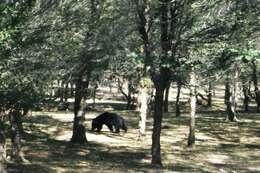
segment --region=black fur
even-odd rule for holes
[[[94,119],[92,121],[92,131],[97,130],[95,131],[100,132],[102,128],[103,124],[104,124],[108,127],[111,132],[119,133],[121,128],[122,129],[126,132],[127,132],[127,127],[125,123],[125,120],[120,116],[114,113],[113,113],[106,112],[101,114]]]

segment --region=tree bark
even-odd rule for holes
[[[244,107],[244,111],[247,112],[249,111],[249,107],[250,95],[250,91],[248,81],[243,77],[242,81],[242,85],[244,98],[243,103]]]
[[[64,101],[64,81],[60,80],[62,81],[58,82],[58,88],[59,86],[58,90],[58,94],[60,98],[60,103],[63,103]]]
[[[236,114],[237,98],[238,81],[237,83],[238,75],[238,71],[237,67],[235,67],[235,71],[233,83],[231,88],[230,83],[228,78],[226,79],[225,96],[225,102],[227,107],[226,112],[227,110],[227,115],[226,120],[233,121],[238,121]]]
[[[163,103],[164,108],[164,112],[168,112],[169,110],[168,111],[169,107],[169,94],[171,82],[170,84],[170,81],[166,88],[164,98],[164,105]]]
[[[68,101],[69,92],[69,88],[68,84],[69,86],[68,82],[65,83],[64,94],[64,100],[66,104]]]
[[[6,173],[5,164],[4,166],[6,155],[6,146],[5,139],[4,135],[0,133],[0,173]]]
[[[86,134],[86,130],[84,125],[86,109],[86,99],[84,95],[84,90],[88,88],[90,76],[90,73],[88,74],[87,79],[86,81],[83,81],[83,76],[84,70],[83,70],[77,82],[76,83],[75,93],[74,110],[74,115],[73,130],[73,134],[71,140],[72,143],[77,143],[82,144],[87,142]]]
[[[253,62],[253,70],[252,79],[254,84],[255,100],[257,105],[256,109],[257,113],[260,113],[260,91],[258,87],[258,83],[257,70],[257,62],[255,59]]]
[[[188,142],[188,146],[190,146],[190,147],[194,145],[195,141],[195,122],[196,106],[196,76],[194,72],[192,71],[189,76],[190,78],[190,116],[189,133]]]
[[[145,135],[146,125],[147,114],[148,106],[148,88],[144,86],[141,86],[139,90],[138,102],[139,110],[139,118],[140,116],[139,125],[139,137]]]
[[[153,126],[152,143],[152,165],[158,166],[162,166],[161,157],[160,144],[160,140],[161,126],[163,114],[163,100],[164,92],[167,86],[167,85],[170,81],[170,70],[161,66],[158,74],[153,75],[153,80],[155,87],[156,90],[155,95],[155,99],[154,120]],[[169,37],[169,15],[168,17],[169,7],[168,8],[169,3],[168,0],[162,0],[160,4],[160,13],[161,17],[160,24],[161,36],[160,34],[161,54],[161,60],[162,64],[167,63],[168,55],[168,53],[171,49]]]
[[[177,81],[177,89],[176,104],[175,103],[176,110],[176,117],[179,117],[181,113],[180,110],[180,98],[181,86],[181,82],[179,81]]]
[[[152,165],[157,165],[162,166],[161,155],[160,143],[161,125],[163,113],[163,99],[164,89],[166,89],[162,86],[157,86],[156,89],[155,95],[155,99],[154,118],[153,126],[152,143]]]
[[[74,88],[74,83],[71,82],[70,85],[70,96],[73,97],[76,95],[73,93],[75,93]]]
[[[207,103],[208,101],[207,106],[210,107],[212,106],[212,82],[209,82],[208,90],[207,97]]]
[[[131,109],[132,99],[131,85],[130,83],[132,82],[128,81],[127,84],[127,89],[128,87],[127,93],[125,92],[123,88],[124,82],[121,82],[119,78],[118,81],[118,88],[119,90],[123,95],[127,101],[127,104],[126,109],[129,110]]]

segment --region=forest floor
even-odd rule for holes
[[[32,116],[25,119],[24,125],[26,133],[23,142],[23,149],[25,156],[30,162],[22,164],[8,163],[8,173],[18,172],[21,173],[77,173],[120,172],[185,172],[189,173],[193,172],[214,173],[247,173],[260,172],[260,116],[255,113],[238,113],[240,122],[229,122],[225,121],[225,112],[219,110],[204,108],[198,111],[196,121],[196,142],[195,146],[191,148],[187,147],[187,142],[189,118],[188,113],[183,112],[181,117],[176,118],[174,112],[164,114],[161,138],[161,150],[162,154],[163,168],[154,168],[150,166],[151,158],[151,151],[152,117],[149,116],[147,122],[147,134],[143,139],[138,141],[138,114],[134,111],[124,111],[125,104],[118,101],[107,100],[104,102],[97,102],[96,107],[100,111],[92,111],[86,114],[86,124],[87,130],[86,134],[88,143],[83,145],[76,145],[69,142],[72,135],[72,128],[73,116],[72,112],[47,111],[33,112]],[[91,126],[91,120],[105,110],[113,111],[123,116],[126,120],[128,127],[128,133],[122,132],[118,134],[111,133],[105,126],[100,134],[89,130]],[[10,148],[10,140],[7,147]]]

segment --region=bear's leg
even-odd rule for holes
[[[99,125],[97,128],[97,132],[100,132],[102,128],[102,125]]]
[[[113,126],[111,125],[107,125],[107,126],[112,133],[113,131]]]
[[[120,133],[120,129],[118,125],[115,125],[115,133]]]
[[[120,118],[118,122],[121,129],[123,129],[126,133],[127,131],[127,125],[126,127],[124,119]]]

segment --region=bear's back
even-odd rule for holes
[[[114,120],[118,118],[117,117],[118,115],[113,113],[105,112],[101,114],[97,117],[94,119],[100,122],[105,122],[103,123],[108,122],[109,122]]]

